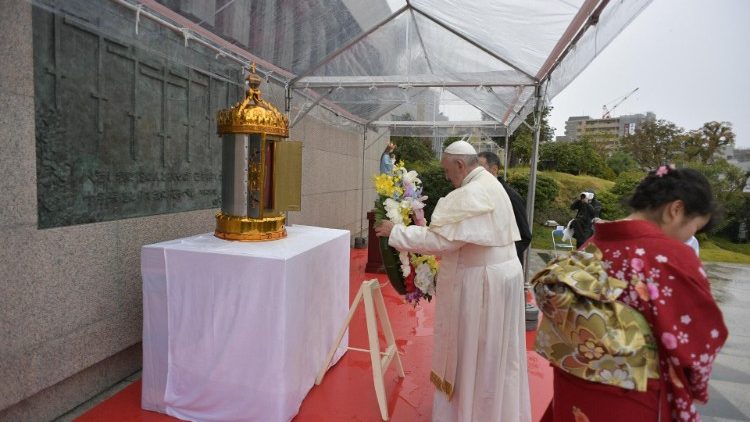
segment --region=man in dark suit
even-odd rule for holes
[[[495,153],[485,151],[478,154],[479,163],[488,171],[497,177],[507,193],[511,201],[516,223],[520,232],[521,240],[515,242],[518,257],[522,264],[525,262],[523,258],[525,250],[530,246],[532,236],[530,231],[529,224],[526,214],[525,202],[521,196],[500,177],[498,175],[501,166],[500,159]]]

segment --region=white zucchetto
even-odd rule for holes
[[[454,142],[447,147],[444,151],[445,154],[458,155],[476,155],[477,153],[474,147],[469,143],[460,139],[459,141]]]

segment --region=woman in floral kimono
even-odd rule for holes
[[[662,166],[640,182],[629,204],[634,211],[624,220],[597,224],[595,234],[582,249],[566,257],[557,259],[534,277],[533,284],[539,306],[545,316],[537,335],[536,350],[554,365],[554,398],[544,420],[565,421],[700,421],[694,402],[705,403],[708,399],[708,383],[713,362],[728,334],[721,312],[711,294],[709,282],[699,259],[685,242],[708,223],[715,208],[709,183],[698,171]]]

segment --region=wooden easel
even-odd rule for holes
[[[341,329],[337,339],[328,354],[325,362],[316,379],[316,385],[320,385],[328,369],[333,356],[338,348],[356,310],[360,302],[364,298],[365,311],[370,349],[363,349],[351,347],[346,348],[350,350],[370,353],[375,390],[382,418],[385,422],[389,419],[384,381],[384,374],[394,357],[399,377],[404,378],[405,376],[395,342],[379,283],[377,279],[371,279],[363,282],[350,308],[345,324]],[[376,310],[386,341],[386,350],[381,353],[376,318]]]

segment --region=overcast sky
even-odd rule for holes
[[[570,115],[588,115],[601,118],[602,107],[638,87],[638,91],[619,106],[612,115],[653,112],[660,118],[668,120],[686,129],[696,129],[705,122],[715,120],[732,122],[735,133],[737,147],[750,148],[750,0],[654,0],[570,85],[550,102],[554,108],[550,122],[558,135],[564,135],[564,123]]]

